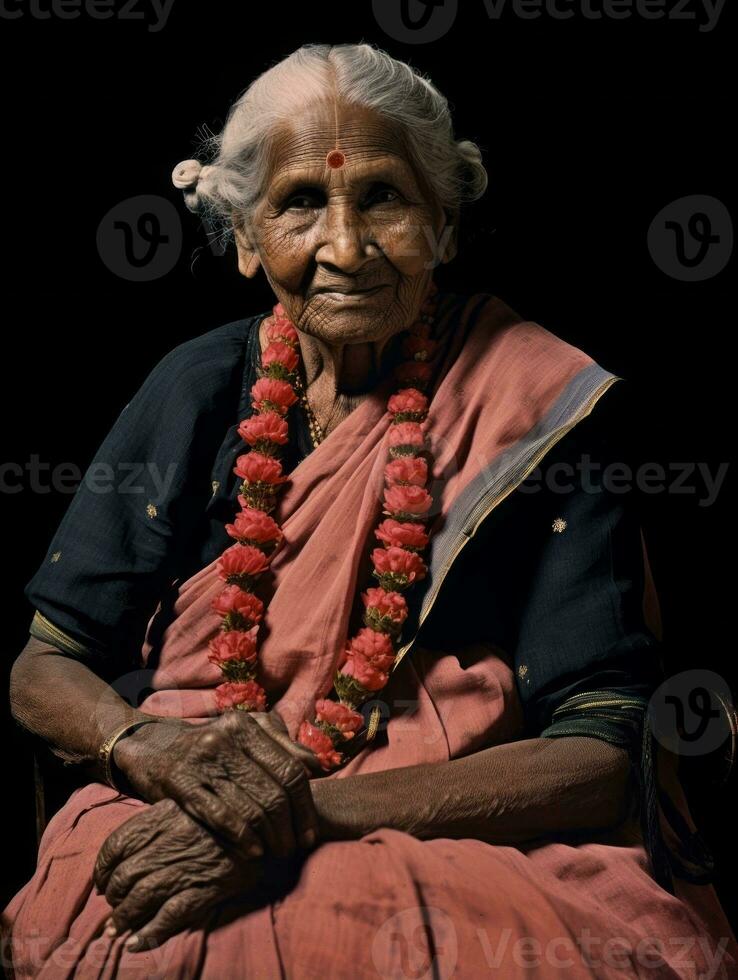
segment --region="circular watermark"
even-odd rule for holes
[[[707,755],[719,748],[730,734],[725,708],[732,703],[731,692],[725,680],[716,672],[703,669],[692,669],[677,674],[663,682],[654,693],[649,703],[648,715],[651,729],[656,739],[672,753],[683,756],[698,756]]]
[[[172,270],[180,257],[182,246],[182,227],[178,211],[168,199],[154,195],[139,195],[119,203],[104,216],[97,229],[97,247],[102,260],[111,272],[124,279],[137,282],[146,282],[161,278]]]
[[[659,211],[649,227],[647,238],[649,251],[656,265],[669,277],[686,282],[700,282],[712,278],[721,272],[731,257],[733,245],[733,231],[731,217],[725,205],[717,198],[705,195],[690,195],[671,202]]]
[[[382,924],[375,934],[371,952],[373,965],[381,978],[417,980],[450,980],[454,976],[458,955],[458,940],[456,931],[450,916],[441,908],[430,906],[420,906],[405,909],[393,915]]]
[[[458,10],[458,0],[373,0],[372,4],[374,16],[379,26],[388,36],[401,43],[415,44],[428,43],[438,40],[446,34],[454,24]]]

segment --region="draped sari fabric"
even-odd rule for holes
[[[679,884],[673,896],[652,879],[642,841],[635,831],[574,845],[554,842],[525,847],[498,846],[472,839],[422,841],[382,825],[358,841],[324,843],[308,855],[289,888],[263,891],[213,910],[201,927],[173,937],[157,950],[132,954],[101,932],[110,907],[93,891],[91,875],[98,849],[108,834],[147,805],[96,783],[77,791],[50,823],[42,840],[36,874],[4,911],[16,977],[389,977],[570,976],[727,977],[738,968],[734,939],[711,886]],[[618,379],[580,351],[533,322],[523,322],[496,298],[480,294],[440,313],[440,340],[427,427],[433,464],[434,521],[428,573],[403,636],[402,655],[382,696],[391,706],[412,705],[413,711],[393,710],[380,740],[367,739],[334,778],[456,758],[521,736],[523,717],[509,658],[494,646],[475,645],[449,652],[411,643],[441,590],[448,570],[489,512],[515,488],[563,435],[585,417]],[[277,511],[286,541],[273,560],[267,617],[260,652],[260,680],[293,737],[317,698],[329,694],[346,637],[357,622],[357,593],[369,583],[368,555],[380,510],[389,421],[385,400],[394,387],[389,378],[293,470]],[[207,645],[220,624],[210,605],[222,587],[214,562],[180,585],[172,621],[158,644],[145,643],[142,657],[152,673],[152,692],[141,707],[148,713],[200,722],[215,714],[214,688],[223,678],[207,658]]]

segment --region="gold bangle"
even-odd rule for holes
[[[133,722],[129,722],[114,731],[111,735],[107,737],[98,750],[98,758],[105,782],[112,788],[120,792],[124,792],[117,785],[113,777],[113,760],[112,753],[117,742],[125,735],[131,733],[145,724],[156,723],[159,719],[140,719]]]

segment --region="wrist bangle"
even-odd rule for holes
[[[116,784],[113,774],[113,758],[112,754],[115,746],[120,739],[145,725],[158,722],[158,719],[146,719],[127,723],[114,731],[102,744],[98,751],[98,759],[104,780],[110,787],[120,792],[125,792]]]

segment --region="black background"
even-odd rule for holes
[[[727,286],[733,265],[705,282],[691,284],[665,275],[650,256],[645,235],[654,216],[670,201],[692,194],[712,195],[729,205],[728,9],[711,33],[690,21],[520,19],[508,11],[497,23],[487,17],[482,0],[465,0],[452,29],[434,44],[400,45],[378,27],[369,2],[306,4],[197,4],[176,0],[165,28],[153,33],[142,20],[38,19],[27,13],[14,21],[1,18],[4,86],[2,193],[4,209],[3,459],[25,466],[35,453],[44,464],[85,466],[115,418],[159,358],[178,343],[219,324],[263,310],[274,301],[265,284],[239,278],[232,251],[218,258],[169,181],[173,165],[193,155],[199,126],[220,127],[230,103],[255,76],[305,41],[373,42],[428,73],[452,103],[458,137],[479,141],[490,173],[490,190],[467,214],[460,257],[437,277],[447,289],[495,292],[520,312],[583,349],[610,371],[634,381],[645,396],[635,423],[648,458],[662,463],[703,462],[712,469],[731,460],[734,369],[729,353],[736,318]],[[671,670],[710,666],[735,685],[732,476],[731,470],[715,504],[701,508],[702,486],[693,494],[663,493],[650,499],[646,534],[664,615]],[[179,211],[185,240],[174,270],[151,282],[129,282],[106,267],[96,245],[97,228],[110,208],[140,193],[166,197]],[[70,493],[33,490],[26,475],[22,492],[2,493],[5,581],[4,673],[24,644],[31,612],[21,590],[41,561]],[[8,718],[3,737],[6,800],[4,900],[31,875],[35,853],[31,759],[27,743]],[[729,797],[718,793],[694,802],[702,825],[720,860],[725,908],[736,905],[729,883],[737,868],[730,838]]]

